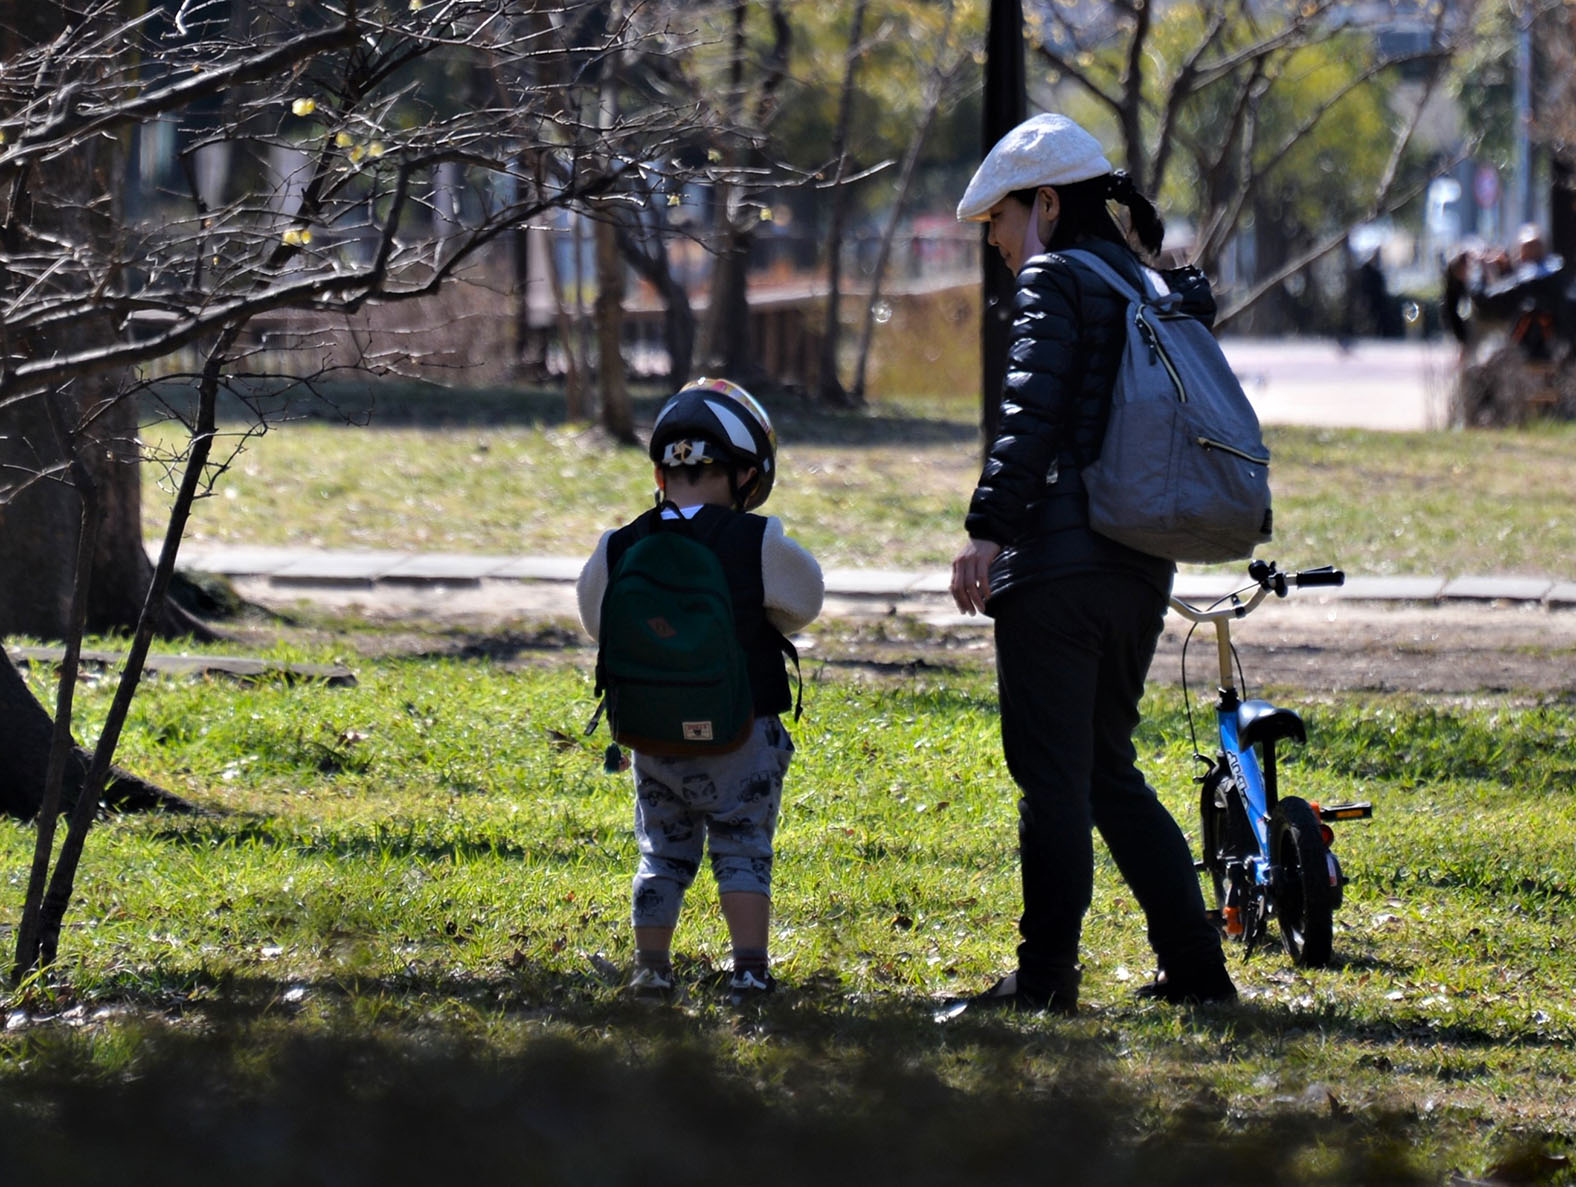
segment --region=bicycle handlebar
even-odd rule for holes
[[[1220,624],[1231,619],[1244,617],[1254,609],[1271,593],[1284,599],[1290,587],[1341,586],[1345,580],[1345,572],[1328,565],[1301,571],[1285,572],[1278,569],[1273,561],[1253,560],[1248,567],[1248,574],[1258,587],[1245,602],[1232,594],[1227,605],[1218,604],[1207,610],[1192,605],[1174,596],[1170,600],[1171,607],[1193,622]]]
[[[1300,587],[1323,586],[1339,586],[1344,584],[1345,573],[1331,566],[1323,566],[1318,568],[1300,571],[1291,575],[1295,584]]]
[[[1345,576],[1344,572],[1328,565],[1306,570],[1291,572],[1279,571],[1273,561],[1254,560],[1249,565],[1248,574],[1263,590],[1274,593],[1279,597],[1286,597],[1289,583],[1298,587],[1337,586],[1344,584]]]

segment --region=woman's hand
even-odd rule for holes
[[[985,604],[990,595],[989,567],[1001,550],[1001,544],[988,540],[971,538],[953,560],[950,589],[959,611],[971,615],[984,612]]]

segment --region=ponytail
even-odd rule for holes
[[[1130,247],[1128,237],[1111,213],[1108,203],[1113,202],[1127,207],[1134,235],[1142,249],[1151,256],[1158,255],[1163,242],[1164,224],[1155,206],[1138,190],[1129,174],[1122,169],[1092,179],[1055,186],[1061,205],[1061,212],[1047,248],[1058,249],[1073,246],[1080,239],[1092,236]]]
[[[1134,232],[1145,251],[1152,255],[1158,254],[1163,243],[1164,223],[1153,203],[1137,189],[1130,175],[1124,170],[1116,170],[1107,176],[1106,193],[1107,198],[1127,207]]]

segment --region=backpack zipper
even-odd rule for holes
[[[1200,436],[1195,439],[1195,444],[1207,449],[1216,449],[1232,455],[1254,464],[1262,465],[1267,468],[1270,464],[1270,457],[1257,457],[1233,446],[1208,437]]]
[[[1160,346],[1154,330],[1144,315],[1145,309],[1142,306],[1134,317],[1149,347],[1152,361],[1158,360],[1166,370],[1176,391],[1178,402],[1184,404],[1188,402],[1186,392],[1180,376],[1169,358]]]

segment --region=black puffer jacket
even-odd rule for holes
[[[1004,546],[990,570],[991,603],[1035,582],[1082,573],[1124,569],[1168,591],[1174,570],[1172,562],[1134,551],[1092,531],[1078,469],[1098,457],[1125,340],[1125,302],[1083,263],[1051,251],[1033,258],[1020,270],[999,424],[965,521],[968,535]],[[1210,324],[1216,310],[1206,277],[1194,267],[1163,272],[1167,284],[1183,296],[1182,309]],[[1094,252],[1138,286],[1140,278],[1138,259],[1120,245],[1090,238],[1077,246]]]

